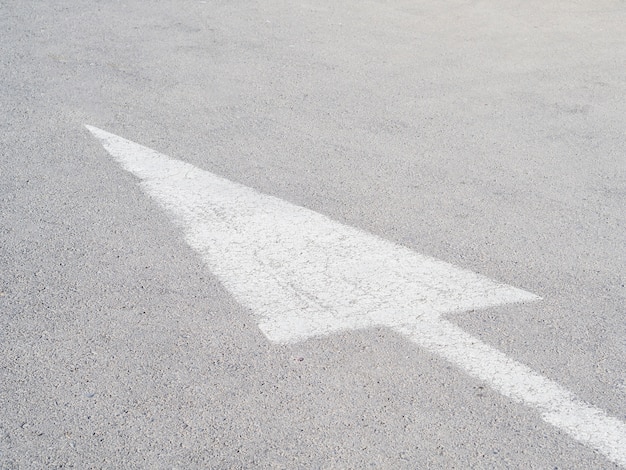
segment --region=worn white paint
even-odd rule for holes
[[[232,182],[95,128],[89,128],[123,167],[140,178],[142,187],[169,212],[183,229],[188,243],[201,254],[206,262],[239,301],[253,310],[263,331],[270,340],[285,343],[299,341],[315,335],[326,335],[335,331],[383,325],[389,326],[409,324],[420,318],[435,318],[442,313],[483,308],[510,302],[536,300],[537,296],[418,253],[332,220],[320,214]]]
[[[555,382],[544,377],[492,347],[483,343],[444,319],[435,321],[426,321],[393,328],[422,347],[445,358],[471,375],[480,379],[489,384],[493,389],[514,400],[536,409],[545,421],[568,433],[571,437],[596,449],[616,463],[626,467],[626,424],[618,419],[608,416],[605,412],[578,399]]]
[[[626,465],[626,424],[577,399],[560,386],[467,334],[441,317],[445,313],[491,307],[506,303],[539,300],[536,295],[492,280],[472,272],[423,255],[330,219],[320,214],[261,193],[91,126],[86,126],[123,168],[137,176],[143,189],[167,210],[183,231],[187,240],[238,301],[252,310],[264,334],[273,342],[288,343],[337,331],[386,325],[432,352],[438,354],[508,397],[538,410],[543,419],[601,452],[615,462]]]

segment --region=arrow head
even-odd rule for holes
[[[167,210],[184,231],[186,241],[199,253],[209,267],[240,302],[252,310],[264,334],[272,341],[287,343],[344,330],[383,326],[405,325],[437,318],[440,314],[485,308],[507,303],[538,300],[534,294],[494,281],[475,273],[418,253],[352,227],[347,226],[318,213],[233,182],[94,127],[87,127],[121,165],[140,179],[142,188]]]

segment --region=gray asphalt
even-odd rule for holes
[[[306,207],[399,244],[540,295],[543,301],[448,316],[455,324],[621,420],[626,420],[626,37],[625,1],[330,1],[309,2],[222,0],[160,2],[0,0],[0,468],[618,468],[604,457],[542,421],[537,413],[504,397],[385,328],[351,332],[289,346],[273,345],[260,333],[251,313],[237,303],[185,243],[180,232],[83,127],[91,124],[256,189]]]

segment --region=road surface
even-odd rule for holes
[[[340,2],[221,1],[125,2],[0,0],[0,468],[620,468],[620,451],[610,453],[610,438],[626,420],[626,99],[626,5],[621,1],[539,2],[392,1]],[[594,430],[606,447],[591,443],[546,419],[542,411],[446,354],[393,320],[406,295],[384,304],[386,317],[284,342],[271,335],[261,320],[287,305],[268,290],[264,305],[241,294],[254,271],[221,268],[221,258],[199,251],[186,229],[140,177],[123,167],[85,125],[128,139],[212,175],[333,224],[376,245],[449,266],[530,295],[519,302],[436,307],[446,325],[532,373],[607,417],[614,427]],[[313,286],[307,267],[320,261],[316,254],[300,270],[290,267],[288,281]],[[336,271],[322,310],[334,312],[343,271]],[[345,295],[345,301],[367,306],[368,289]],[[288,257],[268,260],[272,273],[292,266]],[[410,278],[403,291],[381,281],[378,287],[406,294]]]

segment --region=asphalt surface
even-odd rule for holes
[[[292,345],[273,345],[259,330],[250,311],[238,304],[184,241],[181,232],[83,127],[91,124],[207,170],[399,244],[541,296],[543,301],[446,316],[456,325],[622,421],[626,420],[626,35],[626,4],[622,1],[324,1],[306,3],[281,1],[0,1],[0,468],[618,468],[613,462],[541,420],[537,413],[504,397],[385,327],[347,332]]]

